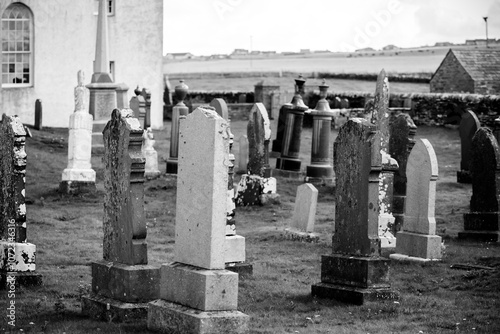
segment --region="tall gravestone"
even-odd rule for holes
[[[103,259],[92,263],[92,294],[82,297],[82,310],[84,314],[103,320],[128,321],[138,318],[145,318],[147,313],[147,302],[158,298],[160,270],[148,264],[146,236],[147,232],[144,210],[144,176],[145,160],[141,151],[143,130],[130,109],[115,109],[103,132],[105,150],[103,160],[105,166],[104,173],[104,185],[105,189],[103,229],[104,234],[103,245]]]
[[[228,181],[226,219],[226,238],[225,255],[226,269],[242,274],[252,274],[253,270],[253,266],[251,264],[245,263],[246,255],[245,238],[236,234],[236,210],[234,184],[234,167],[235,157],[232,152],[232,148],[234,143],[234,136],[230,129],[230,124],[228,108],[226,103],[222,98],[217,98],[210,101],[210,106],[214,108],[218,115],[225,119],[228,125],[229,147]]]
[[[457,173],[457,183],[470,183],[472,182],[470,170],[470,166],[472,153],[472,139],[477,130],[480,128],[480,123],[475,113],[469,110],[468,110],[463,113],[459,128],[459,132],[461,143],[461,154],[460,169]]]
[[[68,152],[68,163],[67,168],[63,170],[62,176],[62,180],[59,187],[60,192],[67,194],[76,194],[88,191],[95,190],[95,186],[96,174],[91,165],[92,143],[92,135],[93,119],[89,112],[89,90],[84,85],[84,75],[83,71],[78,71],[78,85],[74,88],[75,102],[75,112],[70,116],[69,123]]]
[[[258,205],[263,203],[263,196],[276,196],[276,179],[270,176],[269,160],[268,151],[271,134],[270,121],[268,117],[266,109],[262,103],[256,103],[253,107],[250,113],[247,129],[247,135],[249,143],[249,160],[247,166],[247,174],[243,174],[238,185],[235,198],[237,206]]]
[[[395,218],[392,213],[394,179],[394,175],[398,170],[399,167],[397,162],[389,153],[390,132],[389,89],[389,82],[384,69],[378,75],[374,100],[374,109],[372,115],[372,120],[380,134],[380,146],[382,157],[382,170],[380,174],[379,187],[379,234],[382,248],[394,248],[396,245],[396,238],[394,232]]]
[[[0,183],[2,191],[0,193],[0,289],[8,287],[9,291],[18,284],[27,286],[32,285],[40,285],[42,281],[42,276],[36,272],[36,245],[31,243],[27,242],[27,226],[25,198],[25,180],[27,155],[25,149],[26,132],[24,126],[17,116],[8,116],[3,114],[0,126]]]
[[[248,161],[249,157],[248,146],[248,139],[247,135],[241,135],[238,141],[239,145],[238,166],[237,174],[241,174],[246,173],[247,169]]]
[[[329,85],[327,85],[325,79],[319,87],[320,91],[320,99],[314,109],[310,111],[313,118],[313,130],[312,139],[311,160],[311,164],[306,167],[306,182],[330,183],[333,182],[333,168],[330,161],[330,139],[331,125],[334,114],[330,108],[329,103],[326,99]]]
[[[480,241],[491,241],[495,242],[499,240],[499,225],[500,179],[500,150],[499,145],[490,129],[481,127],[476,132],[472,140],[471,147],[471,154],[470,172],[472,179],[472,195],[470,203],[470,212],[464,215],[464,231],[458,233],[459,239],[474,239]]]
[[[405,216],[403,230],[397,233],[397,238],[396,253],[389,255],[391,259],[399,259],[424,262],[435,260],[440,260],[442,256],[441,247],[441,237],[436,235],[435,205],[436,193],[436,183],[438,176],[438,163],[436,155],[430,142],[426,139],[418,139],[408,158],[406,170],[407,180],[407,196],[405,204]]]
[[[407,191],[407,174],[406,169],[408,157],[415,143],[414,137],[416,133],[417,128],[409,115],[401,113],[396,115],[391,115],[389,127],[390,127],[389,152],[390,156],[394,158],[398,163],[399,167],[394,176],[394,184],[392,213],[395,219],[395,222],[392,229],[393,234],[396,235],[396,232],[400,230],[403,225],[405,202]]]
[[[92,136],[92,150],[96,153],[102,153],[104,149],[103,144],[102,131],[110,117],[110,112],[117,107],[117,86],[114,82],[110,74],[109,55],[108,27],[107,14],[107,0],[99,0],[99,8],[97,22],[96,44],[94,65],[93,66],[94,72],[91,79],[91,83],[86,86],[90,91],[89,111],[94,120]]]
[[[187,95],[189,87],[185,84],[183,80],[180,80],[180,84],[175,87],[175,97],[178,102],[172,109],[171,133],[170,134],[170,146],[169,157],[166,164],[166,170],[167,174],[177,174],[178,158],[179,136],[179,121],[182,116],[186,116],[189,112],[189,108],[185,105],[184,100]]]
[[[149,329],[181,334],[186,333],[244,333],[248,328],[248,316],[237,310],[238,274],[225,269],[225,249],[226,228],[229,146],[229,135],[227,129],[227,122],[213,110],[200,107],[180,121],[179,146],[179,166],[177,180],[177,197],[175,233],[174,263],[162,265],[160,299],[149,303],[148,324]]]
[[[290,239],[311,242],[317,242],[319,239],[319,235],[314,232],[314,228],[318,194],[318,190],[311,183],[304,183],[297,188],[296,198],[295,199],[294,210],[291,223],[289,228],[285,229],[285,237]]]
[[[348,303],[361,305],[367,301],[393,299],[399,296],[390,288],[389,269],[390,260],[381,257],[380,239],[378,233],[379,209],[379,175],[382,170],[381,139],[381,133],[365,119],[353,118],[340,128],[338,136],[334,144],[334,167],[336,178],[335,201],[335,229],[332,241],[333,254],[322,256],[321,265],[321,282],[312,286],[312,296],[324,298],[332,298]]]

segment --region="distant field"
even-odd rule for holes
[[[243,78],[204,78],[186,79],[185,82],[189,87],[191,91],[239,91],[244,92],[253,91],[255,84],[262,80],[270,80],[280,86],[282,92],[289,92],[290,97],[285,97],[285,102],[291,98],[294,87],[294,81],[292,77],[271,78],[255,77],[245,77]],[[334,79],[327,79],[327,84],[330,86],[329,91],[334,92],[357,91],[355,92],[375,92],[375,81],[354,80]],[[397,93],[429,93],[429,84],[419,83],[390,82],[390,92]],[[306,82],[306,91],[311,90],[319,90],[317,86],[321,83],[321,79],[308,79]],[[169,78],[172,87],[175,87],[183,75],[176,75]]]
[[[432,51],[397,54],[393,53],[381,55],[363,54],[362,56],[352,57],[325,56],[319,57],[303,57],[291,56],[276,58],[241,59],[200,60],[178,61],[167,61],[164,65],[164,73],[169,74],[203,72],[209,73],[246,72],[273,71],[282,71],[303,72],[307,73],[316,72],[355,73],[378,73],[383,67],[389,74],[402,73],[434,72],[444,58],[445,50],[438,50],[433,53]]]

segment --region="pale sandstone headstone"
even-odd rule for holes
[[[407,179],[407,194],[405,204],[405,215],[403,231],[397,233],[397,237],[396,254],[391,254],[390,259],[404,259],[420,261],[440,260],[442,256],[441,251],[441,237],[436,235],[435,207],[436,191],[436,183],[438,176],[438,163],[436,155],[432,146],[427,139],[418,139],[408,158],[406,171]]]
[[[84,85],[84,75],[83,71],[78,71],[78,85],[74,88],[75,102],[75,111],[71,115],[69,121],[68,154],[68,163],[67,167],[62,174],[62,181],[59,188],[62,193],[68,193],[75,194],[80,192],[95,189],[96,174],[91,165],[92,143],[92,137],[93,117],[89,113],[89,90]]]
[[[464,215],[464,231],[458,233],[459,239],[474,239],[479,241],[494,242],[499,241],[499,220],[500,214],[499,210],[500,198],[500,149],[498,143],[490,129],[481,127],[476,132],[472,140],[471,149],[472,153],[470,167],[470,171],[472,178],[472,195],[470,203],[470,212]]]
[[[397,298],[397,294],[390,289],[389,270],[389,260],[381,257],[380,239],[378,233],[379,209],[379,175],[382,169],[381,140],[381,133],[366,120],[358,118],[352,118],[340,130],[334,145],[334,169],[336,177],[335,202],[335,229],[332,240],[333,254],[322,256],[321,273],[321,282],[312,286],[312,296],[337,299],[344,302],[355,304],[362,304],[370,300],[384,300]]]
[[[161,280],[160,299],[149,303],[148,318],[148,328],[173,333],[244,333],[248,327],[248,317],[237,310],[238,274],[225,269],[225,249],[229,153],[229,135],[226,121],[211,109],[200,107],[184,118],[180,120],[175,238],[174,263],[161,266]]]
[[[25,193],[25,180],[27,155],[25,149],[26,132],[24,126],[17,116],[8,116],[3,113],[0,125],[0,184],[2,191],[0,191],[0,286],[4,287],[8,284],[33,285],[40,285],[42,281],[42,276],[36,272],[36,245],[31,243],[27,242],[27,235]],[[15,277],[15,282],[10,281]]]
[[[294,210],[291,223],[289,228],[285,230],[285,235],[290,238],[293,239],[317,242],[320,237],[314,233],[314,227],[318,195],[318,191],[315,186],[309,183],[305,183],[297,187],[297,191],[295,201]]]

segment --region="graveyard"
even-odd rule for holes
[[[436,233],[443,238],[443,260],[429,263],[414,263],[391,261],[390,276],[391,288],[400,294],[399,299],[380,302],[368,302],[361,306],[350,305],[338,301],[311,297],[311,286],[320,281],[321,255],[331,254],[335,215],[334,187],[330,185],[319,186],[315,231],[320,237],[316,243],[287,240],[285,230],[291,222],[297,188],[304,181],[278,177],[277,192],[280,196],[279,203],[257,206],[237,207],[235,217],[238,233],[246,238],[246,262],[253,264],[253,274],[239,278],[238,310],[250,316],[249,333],[448,333],[465,332],[497,333],[500,327],[498,311],[500,290],[498,244],[457,240],[458,233],[463,230],[463,214],[469,211],[471,184],[456,183],[456,175],[460,162],[460,138],[456,127],[433,127],[419,126],[415,138],[425,138],[434,146],[439,166],[436,193]],[[67,162],[68,129],[46,128],[41,130],[30,129],[32,136],[26,139],[27,164],[26,173],[26,192],[28,240],[37,244],[37,272],[43,276],[43,285],[34,287],[19,287],[16,291],[16,326],[25,332],[68,333],[87,333],[91,332],[130,333],[148,332],[146,320],[122,323],[92,320],[82,314],[80,298],[91,291],[91,276],[90,263],[102,257],[103,237],[104,165],[101,156],[92,156],[92,166],[96,173],[96,190],[75,196],[60,194],[58,189],[62,170]],[[146,221],[149,265],[156,266],[172,262],[174,256],[176,203],[176,178],[164,173],[168,155],[170,131],[155,131],[155,145],[159,158],[160,177],[144,181],[144,216]],[[300,146],[300,158],[304,164],[309,164],[311,153],[312,128],[303,128]],[[246,133],[247,121],[235,121],[230,123],[234,139]],[[331,130],[331,142],[335,141],[339,128]],[[238,157],[239,145],[236,139],[232,151]],[[170,129],[170,121],[165,121],[165,129]],[[2,299],[2,310],[6,307],[6,299]],[[241,176],[235,173],[235,185]],[[276,121],[271,125],[276,131]],[[271,167],[275,159],[270,158]]]

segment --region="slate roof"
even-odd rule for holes
[[[464,50],[450,49],[450,52],[453,53],[463,67],[470,75],[474,81],[485,81],[496,82],[500,81],[500,50]]]

